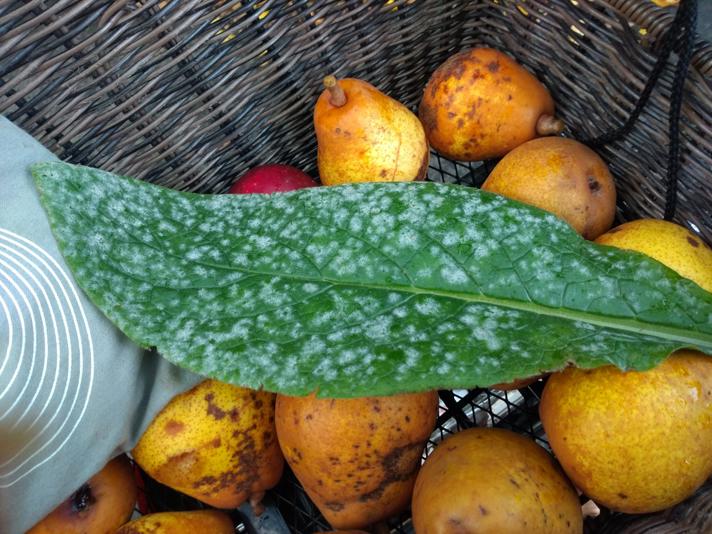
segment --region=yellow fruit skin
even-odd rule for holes
[[[155,418],[144,433],[132,453],[135,460],[151,477],[168,486],[218,508],[236,508],[250,497],[259,500],[262,492],[276,485],[282,473],[283,459],[277,441],[274,423],[274,395],[239,387],[213,380],[205,380],[190,390],[173,398]]]
[[[423,179],[427,172],[429,157],[429,148],[422,125],[416,116],[404,106],[366,82],[356,79],[348,78],[336,81],[346,94],[346,104],[338,107],[331,105],[329,91],[325,90],[320,96],[314,109],[314,123],[318,144],[318,164],[320,179],[326,185],[362,182],[372,182],[409,181]]]
[[[165,512],[146,515],[128,523],[119,528],[115,534],[234,534],[233,523],[227,514],[213,510],[200,510],[198,511],[176,512]]]
[[[545,387],[540,406],[540,415],[552,449],[569,477],[583,492],[597,503],[618,511],[629,513],[645,513],[659,511],[674,505],[691,495],[712,473],[712,358],[693,351],[678,351],[653,370],[642,372],[624,372],[612,366],[588,370],[569,368],[550,377]]]
[[[667,221],[651,219],[639,219],[616,227],[596,239],[597,243],[640,252],[653,258],[674,270],[680,275],[693,281],[707,291],[712,292],[712,249],[705,244],[700,238],[682,226]]]
[[[458,433],[442,442],[425,462],[418,476],[413,494],[412,511],[414,529],[419,534],[443,534],[473,532],[484,534],[546,533],[581,533],[583,529],[583,517],[576,492],[548,453],[530,440],[507,430],[487,428],[473,428]]]
[[[424,446],[436,423],[438,407],[437,392],[424,393],[350,399],[318,399],[313,395],[306,397],[277,396],[276,413],[279,441],[287,461],[307,493],[334,529],[356,529],[363,528],[401,512],[408,506]]]
[[[541,115],[554,115],[554,103],[547,89],[534,76],[508,56],[494,49],[477,48],[454,54],[434,72],[426,86],[419,108],[419,115],[431,146],[443,155],[456,160],[473,161],[502,156],[524,142],[537,137],[536,124]]]
[[[610,228],[615,216],[616,190],[612,177],[605,162],[594,152],[584,145],[574,140],[558,137],[544,137],[527,142],[510,152],[498,163],[481,188],[546,210],[567,221],[577,232],[587,239],[594,239]]]
[[[27,532],[29,534],[114,534],[115,530],[130,518],[137,498],[137,489],[131,464],[124,454],[110,461],[87,482],[89,489],[89,498],[85,509],[77,511],[72,500],[73,494]]]

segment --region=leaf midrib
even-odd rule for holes
[[[355,281],[337,280],[325,277],[313,277],[275,272],[267,272],[195,260],[189,260],[173,253],[163,250],[166,254],[179,258],[192,264],[234,272],[240,272],[252,275],[289,279],[306,283],[329,284],[333,287],[349,287],[443,297],[473,303],[487,304],[529,313],[575,321],[579,321],[610,329],[658,337],[662,334],[669,340],[700,347],[704,350],[712,350],[712,335],[697,331],[691,332],[685,329],[656,324],[629,318],[617,318],[613,321],[608,321],[605,316],[584,311],[550,307],[540,304],[511,299],[490,297],[482,294],[443,291],[413,286],[368,284]]]

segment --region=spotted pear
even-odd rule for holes
[[[249,499],[257,514],[263,509],[260,503],[265,491],[275,485],[280,479],[283,467],[283,459],[277,440],[274,421],[274,394],[252,390],[213,380],[205,380],[192,389],[173,398],[154,419],[143,434],[132,453],[135,460],[149,475],[161,483],[217,508],[235,508]]]
[[[424,178],[428,169],[429,149],[423,127],[416,115],[403,105],[366,82],[358,79],[349,78],[338,80],[333,76],[327,76],[324,80],[325,89],[317,100],[314,112],[314,124],[318,145],[318,168],[321,181],[326,185],[336,185],[346,183],[384,181],[412,181]]]
[[[424,126],[428,141],[435,150],[452,159],[466,161],[476,161],[502,156],[521,144],[538,136],[559,133],[564,127],[563,123],[554,117],[554,102],[547,88],[533,75],[507,55],[497,50],[486,48],[475,48],[454,54],[435,70],[427,84],[419,108],[419,116]]]
[[[408,506],[425,443],[435,426],[438,410],[438,396],[436,392],[425,393],[346,399],[318,398],[314,395],[303,397],[277,396],[276,411],[276,423],[278,436],[285,458],[307,493],[334,529],[363,529],[401,512]]]

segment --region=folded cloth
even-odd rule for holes
[[[13,534],[24,532],[58,505],[115,456],[131,449],[154,416],[173,396],[188,389],[202,379],[174,366],[156,354],[139,348],[120,332],[87,298],[75,282],[57,247],[28,169],[32,163],[57,159],[30,135],[0,116],[0,533]]]

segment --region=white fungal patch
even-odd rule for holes
[[[466,285],[469,280],[467,273],[461,268],[451,263],[443,265],[440,269],[440,274],[445,281],[450,285],[459,286]]]
[[[416,302],[415,307],[418,312],[423,315],[431,316],[440,314],[441,308],[439,304],[436,300],[431,298],[427,298]]]
[[[408,312],[407,308],[403,307],[398,307],[393,310],[393,315],[399,318],[404,318],[408,316]]]
[[[309,282],[308,283],[304,283],[302,286],[302,290],[307,293],[316,293],[320,288],[320,286],[315,283]]]
[[[360,234],[363,229],[363,219],[358,216],[354,216],[349,222],[349,230],[356,234]]]

